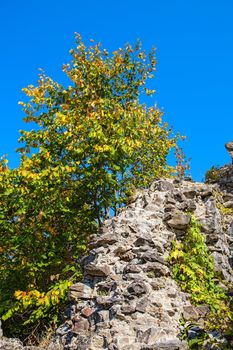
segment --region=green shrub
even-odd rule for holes
[[[212,183],[210,182],[215,182],[219,180],[219,166],[213,166],[206,172],[205,176],[205,180],[208,184],[208,182]]]
[[[225,292],[222,288],[218,286],[219,278],[215,272],[213,259],[208,250],[204,237],[201,233],[200,226],[194,217],[192,217],[191,224],[183,243],[177,241],[173,242],[173,247],[170,253],[169,260],[171,264],[174,278],[178,283],[182,290],[190,294],[191,301],[196,305],[200,305],[205,304],[209,306],[210,312],[206,319],[205,327],[209,330],[215,329],[219,329],[224,332],[228,332],[231,326],[233,315],[230,309],[230,301]]]

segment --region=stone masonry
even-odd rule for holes
[[[223,287],[227,289],[228,285],[233,282],[232,268],[233,238],[233,220],[232,211],[228,209],[233,207],[233,175],[232,166],[224,166],[222,172],[228,177],[220,176],[220,184],[211,184],[197,183],[175,179],[159,180],[153,183],[149,189],[137,192],[134,202],[130,204],[119,212],[117,216],[105,222],[98,235],[95,236],[90,244],[90,249],[81,261],[84,273],[84,278],[82,282],[76,283],[70,288],[69,298],[70,304],[64,316],[64,321],[57,331],[47,350],[183,350],[188,348],[187,343],[179,337],[182,330],[181,319],[192,322],[201,327],[208,309],[205,305],[194,307],[191,303],[188,294],[182,292],[176,282],[172,279],[171,270],[167,259],[171,248],[171,242],[176,239],[182,241],[187,231],[192,212],[202,225],[202,231],[215,262],[215,266],[225,280]],[[22,343],[15,339],[8,339],[0,336],[0,350],[42,350],[37,347],[23,347]]]
[[[180,322],[182,316],[201,325],[208,309],[204,305],[200,307],[195,307],[190,303],[189,295],[182,292],[171,276],[171,270],[167,261],[173,239],[182,240],[187,230],[190,220],[190,213],[193,213],[202,225],[202,230],[215,261],[216,268],[224,277],[226,283],[233,282],[231,265],[233,246],[233,219],[231,214],[224,216],[218,208],[219,194],[219,186],[215,184],[210,185],[169,179],[156,181],[150,189],[138,192],[135,201],[119,212],[117,216],[105,222],[100,233],[93,239],[89,253],[82,260],[84,272],[84,281],[75,284],[71,287],[69,296],[71,304],[65,316],[63,324],[58,328],[54,339],[47,350],[98,350],[102,349],[117,350],[176,350],[187,349],[186,341],[181,341],[179,335],[182,329]],[[221,203],[223,207],[233,200],[233,194],[222,192]]]

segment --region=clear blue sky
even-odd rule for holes
[[[134,43],[139,37],[147,51],[153,46],[157,47],[157,71],[155,83],[156,93],[154,100],[165,112],[164,118],[178,131],[187,136],[184,148],[187,157],[191,157],[191,174],[195,180],[202,180],[207,169],[214,165],[222,165],[231,161],[224,148],[224,143],[233,139],[233,0],[85,0],[0,0],[0,43],[1,47],[0,64],[0,103],[1,107],[0,154],[7,154],[12,167],[17,166],[18,160],[15,150],[19,135],[18,130],[25,128],[22,118],[23,114],[17,102],[24,99],[21,88],[37,82],[38,68],[42,68],[57,81],[62,81],[61,65],[69,61],[69,49],[74,46],[74,32],[79,32],[85,41],[91,38],[101,42],[109,51],[114,50],[128,42]]]

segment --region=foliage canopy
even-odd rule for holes
[[[19,150],[22,159],[19,167],[11,170],[7,165],[6,159],[2,157],[0,169],[0,266],[0,313],[3,319],[6,335],[16,335],[24,338],[32,335],[37,325],[48,325],[56,321],[65,302],[66,291],[72,281],[80,276],[77,260],[86,248],[88,237],[97,230],[105,218],[114,213],[127,202],[127,198],[135,188],[148,186],[155,178],[171,175],[175,169],[167,165],[167,154],[175,147],[180,135],[174,135],[168,125],[162,121],[162,113],[158,108],[147,106],[140,102],[143,94],[151,95],[154,91],[147,88],[147,80],[154,77],[156,62],[154,49],[148,54],[141,49],[140,42],[134,47],[129,45],[110,54],[97,43],[86,47],[78,34],[76,40],[77,47],[71,50],[71,63],[63,66],[63,71],[69,79],[71,85],[63,86],[41,72],[36,86],[31,85],[23,90],[28,98],[27,102],[21,102],[25,115],[24,121],[32,125],[30,131],[21,131],[20,141],[22,146]]]

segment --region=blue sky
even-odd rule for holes
[[[57,81],[63,81],[62,64],[69,62],[69,49],[74,47],[74,32],[79,32],[85,41],[91,38],[101,42],[108,51],[113,51],[128,42],[133,43],[140,38],[146,51],[154,45],[157,49],[157,71],[154,85],[157,92],[152,101],[165,111],[164,119],[175,129],[188,137],[183,146],[187,157],[191,157],[191,173],[194,179],[199,181],[203,180],[205,172],[213,165],[222,165],[231,161],[224,148],[224,143],[233,139],[233,0],[97,0],[65,0],[0,0],[0,43],[1,47],[0,64],[0,102],[1,108],[0,155],[7,153],[11,167],[18,166],[18,157],[14,150],[18,145],[19,129],[24,129],[23,114],[17,102],[24,99],[21,89],[29,84],[35,84],[38,76],[38,68],[42,68]]]

